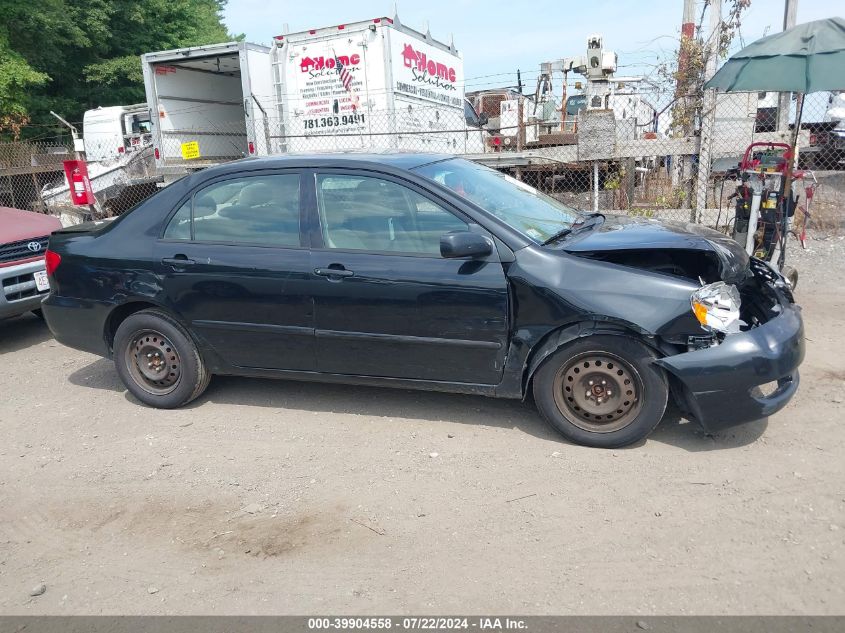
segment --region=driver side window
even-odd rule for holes
[[[453,214],[427,198],[408,188],[393,182],[374,177],[345,175],[319,175],[317,181],[318,206],[324,242],[328,248],[440,256],[440,238],[444,233],[468,230],[468,225]]]

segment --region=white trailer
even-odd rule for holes
[[[483,151],[481,123],[464,98],[464,74],[462,57],[453,44],[445,44],[399,23],[398,17],[382,18],[276,36],[272,53],[272,61],[278,121],[273,138],[272,150],[278,152],[331,151],[361,149],[382,150],[389,149],[474,153]],[[348,88],[344,85],[338,63],[349,73]]]
[[[150,109],[156,170],[165,175],[180,175],[186,171],[254,154],[268,154],[270,131],[267,114],[274,107],[269,47],[243,42],[226,43],[149,53],[141,56],[147,102]]]

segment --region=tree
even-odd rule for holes
[[[699,36],[692,38],[682,37],[677,55],[678,64],[673,68],[664,71],[664,75],[668,75],[675,84],[676,94],[680,97],[672,107],[672,131],[680,135],[689,135],[693,133],[700,121],[703,101],[705,78],[705,71],[708,61],[709,49],[701,35],[701,31],[704,11],[702,11],[701,20],[695,29]],[[717,35],[718,39],[717,47],[719,59],[726,58],[735,35],[739,32],[742,15],[750,6],[752,0],[729,0],[727,14],[721,21]],[[705,3],[705,8],[710,4],[708,0]]]
[[[18,54],[10,48],[2,33],[0,33],[0,95],[2,99],[0,103],[0,131],[9,130],[15,137],[19,136],[22,127],[29,122],[29,91],[35,87],[44,85],[50,78],[45,74],[35,70]]]
[[[139,55],[147,52],[227,41],[238,38],[229,34],[222,22],[221,13],[226,0],[26,0],[0,0],[0,14],[5,17],[0,29],[0,131],[17,135],[26,123],[47,127],[55,123],[48,111],[54,110],[73,122],[80,121],[85,110],[92,107],[136,103],[145,100]],[[22,134],[33,133],[26,127]]]
[[[687,137],[699,134],[704,100],[705,71],[715,49],[718,58],[726,58],[734,38],[738,34],[744,12],[750,7],[751,0],[728,0],[726,13],[722,16],[716,36],[718,40],[715,47],[709,46],[702,35],[702,25],[705,13],[710,5],[710,0],[704,0],[700,19],[692,38],[682,35],[678,49],[671,60],[660,64],[657,69],[658,81],[675,94],[671,107],[671,122],[668,133],[674,137]],[[690,156],[673,156],[672,179],[674,191],[671,204],[688,209],[692,202],[692,185],[694,178],[694,169]]]

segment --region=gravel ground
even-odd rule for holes
[[[814,240],[791,260],[802,273],[797,295],[805,310],[808,351],[798,397],[780,414],[711,438],[671,412],[650,439],[626,450],[601,451],[570,445],[548,431],[527,404],[464,396],[236,378],[215,379],[206,395],[182,411],[144,409],[126,394],[108,361],[57,345],[41,322],[28,316],[0,324],[0,434],[0,605],[2,614],[530,613],[534,614],[842,614],[845,603],[845,403],[843,316],[845,308],[845,240]]]
[[[797,268],[799,272],[799,292],[811,288],[818,289],[827,286],[841,286],[845,275],[845,234],[820,234],[812,233],[806,244],[806,249],[802,249],[794,242],[790,242],[790,248],[787,252],[788,256],[788,264]]]

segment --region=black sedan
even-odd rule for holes
[[[748,257],[733,240],[699,226],[581,213],[500,172],[451,156],[416,154],[281,157],[244,160],[199,172],[180,180],[112,222],[77,226],[52,234],[46,261],[52,290],[42,305],[46,320],[60,343],[115,359],[116,370],[130,392],[144,404],[164,408],[180,407],[201,395],[214,373],[460,392],[507,398],[532,397],[544,418],[571,441],[604,448],[625,445],[645,437],[660,422],[669,398],[710,431],[780,411],[795,393],[804,349],[802,320],[787,282],[765,263]]]

